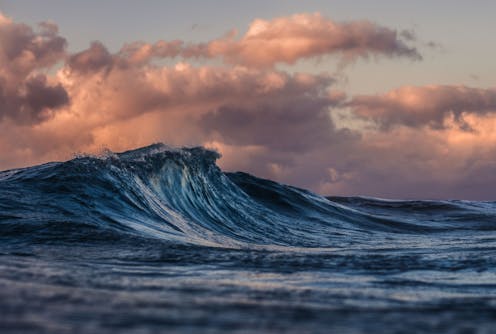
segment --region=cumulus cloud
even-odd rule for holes
[[[39,24],[39,31],[34,31],[31,27],[24,24],[16,23],[2,15],[0,18],[0,49],[0,73],[4,76],[15,76],[17,75],[26,76],[34,70],[50,66],[61,60],[64,55],[66,44],[66,40],[58,35],[58,29],[55,24],[47,22]]]
[[[39,31],[35,31],[28,25],[16,23],[0,14],[0,121],[7,117],[24,124],[37,123],[49,118],[55,110],[69,103],[69,97],[63,86],[55,82],[51,82],[42,71],[62,60],[65,54],[66,40],[58,35],[57,25],[47,22],[39,24]]]
[[[68,57],[66,65],[58,72],[57,79],[70,96],[71,104],[60,111],[55,118],[38,126],[24,136],[27,141],[15,144],[40,154],[39,159],[49,156],[49,149],[60,152],[61,156],[71,150],[93,151],[105,145],[118,150],[161,140],[174,144],[200,144],[215,141],[228,145],[259,146],[265,150],[284,149],[286,154],[312,148],[312,140],[316,140],[324,146],[328,140],[346,138],[349,134],[336,129],[329,114],[330,109],[341,104],[345,98],[345,94],[333,89],[334,79],[327,74],[313,75],[299,73],[291,74],[282,71],[256,68],[215,66],[193,66],[187,63],[178,63],[173,66],[161,66],[145,63],[124,61],[119,52],[112,55],[101,43],[94,43],[87,49]],[[250,118],[251,122],[240,122]],[[276,166],[273,161],[266,162]]]
[[[68,62],[68,67],[62,70],[61,79],[72,98],[72,109],[88,117],[96,111],[107,121],[132,117],[148,112],[159,111],[174,115],[176,110],[183,109],[183,115],[196,108],[202,110],[191,114],[196,117],[222,106],[230,106],[246,109],[262,104],[267,105],[267,113],[276,106],[304,97],[308,100],[313,98],[315,106],[330,106],[343,97],[337,92],[328,92],[333,80],[329,75],[290,74],[280,71],[272,70],[268,71],[241,67],[192,66],[186,63],[179,63],[172,67],[146,66],[142,67],[128,66],[119,66],[120,62],[119,58],[111,58],[115,61],[105,62],[105,70],[100,72],[101,66],[94,66],[95,62],[79,63],[75,68],[72,62]],[[93,72],[85,73],[86,68],[91,68]],[[85,51],[76,57],[86,53]]]
[[[414,35],[410,33],[406,35],[395,30],[367,21],[334,22],[318,13],[312,14],[300,14],[268,20],[257,19],[253,21],[245,35],[238,39],[234,33],[229,35],[222,39],[212,41],[205,47],[210,56],[221,56],[229,63],[253,66],[271,66],[277,63],[284,63],[291,64],[301,59],[337,54],[341,55],[346,61],[373,56],[395,56],[421,60],[421,56],[416,48],[407,45],[406,41],[411,41],[415,39]]]
[[[417,87],[409,86],[397,89],[384,94],[371,96],[363,95],[354,97],[348,104],[352,109],[355,115],[362,118],[374,121],[382,128],[387,129],[396,125],[402,125],[412,127],[428,126],[432,128],[443,128],[452,121],[461,128],[466,130],[470,129],[464,117],[469,114],[483,115],[496,112],[496,89],[484,89],[461,86],[423,86]]]
[[[252,22],[244,35],[238,38],[237,30],[232,30],[223,37],[204,43],[187,43],[181,40],[167,41],[159,41],[155,43],[134,42],[125,45],[116,56],[124,63],[139,64],[144,64],[155,58],[168,58],[181,57],[185,59],[196,58],[221,58],[228,64],[254,67],[271,67],[279,63],[292,64],[301,59],[306,59],[331,55],[339,55],[344,62],[348,62],[361,58],[368,58],[374,56],[403,57],[415,60],[423,59],[418,50],[413,46],[407,45],[417,40],[413,31],[399,31],[365,20],[360,21],[336,22],[318,13],[310,14],[306,13],[285,17],[281,17],[270,20],[257,19]],[[101,45],[95,45],[88,56],[101,52]],[[78,57],[83,58],[83,54]]]
[[[383,95],[348,97],[336,87],[336,78],[326,74],[310,74],[282,71],[273,65],[333,54],[340,55],[344,61],[376,56],[419,58],[418,50],[407,45],[416,41],[415,35],[408,31],[399,32],[367,21],[336,23],[318,14],[303,14],[282,18],[252,21],[247,33],[238,38],[233,34],[205,43],[187,43],[183,41],[131,42],[112,53],[102,43],[95,41],[86,49],[76,53],[67,52],[65,39],[59,36],[57,25],[45,22],[36,30],[0,15],[0,169],[70,158],[73,152],[96,152],[105,147],[118,151],[162,141],[172,145],[205,145],[219,150],[224,156],[218,163],[226,170],[241,170],[328,194],[381,196],[386,197],[459,197],[479,199],[494,196],[496,125],[494,90],[451,86],[404,87]],[[195,65],[188,61],[196,57],[224,59],[221,65]],[[350,110],[351,119],[346,127],[333,115],[338,108],[340,113]],[[347,128],[354,120],[369,120],[380,126]],[[174,63],[155,61],[162,58],[174,59]]]

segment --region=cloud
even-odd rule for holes
[[[496,179],[494,172],[496,157],[496,136],[494,132],[496,117],[492,115],[470,117],[469,124],[477,130],[476,132],[461,131],[456,128],[444,129],[397,127],[387,132],[362,132],[362,141],[348,153],[353,159],[347,157],[344,164],[338,163],[333,166],[338,172],[338,178],[334,180],[330,178],[319,185],[320,193],[340,193],[344,195],[359,194],[386,198],[447,199],[455,198],[481,200],[495,200],[494,186]]]
[[[109,70],[112,65],[113,67],[114,58],[107,49],[101,42],[94,41],[89,48],[80,52],[73,54],[68,57],[67,62],[68,67],[77,72],[84,73],[94,72],[103,69]]]
[[[27,25],[15,23],[0,13],[0,121],[5,118],[9,118],[21,124],[32,124],[41,122],[51,117],[56,110],[69,103],[69,96],[62,85],[47,78],[43,71],[61,61],[65,57],[66,40],[58,35],[58,28],[54,23],[44,22],[39,25],[39,31],[35,31]]]
[[[222,105],[213,112],[205,114],[200,120],[202,128],[215,138],[228,145],[249,146],[261,146],[273,150],[296,153],[307,150],[312,150],[321,146],[325,146],[334,141],[342,141],[351,139],[351,134],[345,130],[337,130],[330,116],[330,108],[335,107],[345,98],[340,92],[323,94],[318,91],[322,86],[317,85],[310,88],[297,91],[278,101],[264,101],[251,105],[228,104]]]
[[[158,41],[152,44],[141,42],[135,42],[124,45],[119,52],[119,56],[123,59],[127,59],[127,61],[133,64],[144,64],[155,58],[173,58],[179,56],[183,50],[184,41],[175,40],[170,42],[162,41]]]
[[[69,97],[66,91],[60,84],[52,85],[48,84],[46,76],[40,74],[28,78],[22,87],[18,87],[18,94],[8,94],[9,87],[5,83],[5,86],[0,84],[0,101],[2,105],[0,112],[0,117],[7,116],[20,123],[39,123],[51,117],[54,110],[59,108],[69,103]]]
[[[51,118],[31,129],[25,129],[23,142],[11,143],[29,154],[25,161],[41,161],[53,156],[53,152],[58,152],[57,159],[62,158],[75,151],[95,151],[106,145],[115,150],[124,149],[157,141],[164,141],[176,145],[208,143],[214,141],[227,145],[251,147],[261,146],[266,150],[284,149],[286,154],[312,148],[314,139],[326,146],[326,141],[350,136],[334,127],[329,111],[344,101],[344,93],[332,89],[335,80],[327,74],[313,75],[297,73],[291,74],[282,71],[231,66],[193,66],[187,63],[180,63],[170,66],[124,62],[118,54],[110,54],[104,46],[98,43],[94,43],[87,49],[68,57],[65,66],[59,70],[55,78],[68,94],[71,104],[63,107]],[[242,119],[252,119],[244,124],[238,123]],[[273,139],[276,133],[279,137],[279,142]]]
[[[426,126],[439,129],[444,128],[451,122],[462,129],[469,130],[468,124],[465,120],[465,116],[470,114],[483,115],[496,112],[496,89],[485,89],[462,86],[407,86],[379,95],[362,95],[354,97],[348,104],[356,116],[375,122],[383,129],[388,129],[392,127],[401,125],[416,128]]]
[[[419,58],[418,50],[407,45],[417,40],[411,31],[398,32],[367,21],[336,23],[318,14],[301,14],[282,18],[252,21],[247,33],[238,38],[233,34],[206,43],[189,43],[179,40],[152,43],[132,42],[112,53],[101,42],[95,41],[86,49],[76,53],[67,52],[65,39],[59,36],[57,25],[43,22],[37,31],[0,15],[0,169],[70,158],[74,152],[97,152],[105,147],[120,151],[162,141],[172,145],[206,145],[220,150],[224,157],[218,162],[225,170],[241,170],[327,194],[409,197],[494,198],[496,148],[496,122],[494,90],[459,86],[404,87],[381,95],[349,97],[337,88],[336,78],[328,74],[309,74],[281,70],[273,65],[334,54],[346,61],[377,56]],[[209,62],[194,65],[190,60],[196,57],[223,59],[225,63]],[[350,126],[365,119],[378,127]],[[349,119],[345,124],[336,116],[350,110]],[[156,61],[164,58],[175,61]]]
[[[340,97],[338,93],[327,92],[334,80],[328,75],[289,74],[281,71],[251,69],[242,67],[194,66],[187,63],[179,63],[174,66],[120,66],[120,60],[116,57],[110,57],[111,61],[99,62],[77,62],[78,66],[74,67],[74,62],[69,61],[68,66],[61,71],[61,79],[72,98],[72,110],[87,117],[99,110],[106,121],[132,117],[149,112],[158,111],[172,114],[174,110],[202,109],[197,116],[223,106],[232,106],[245,109],[262,104],[272,107],[308,95],[307,100],[315,98],[315,104],[331,106]],[[90,49],[78,54],[76,60],[83,54],[85,60],[91,59],[85,55],[92,53],[93,45]]]
[[[123,136],[132,142],[136,140],[127,124],[143,124],[139,127],[147,134],[135,133],[152,141],[162,140],[174,144],[222,143],[223,147],[260,147],[264,152],[285,151],[285,161],[289,162],[288,156],[306,150],[314,150],[317,145],[326,146],[331,141],[344,141],[351,136],[348,132],[336,129],[329,114],[330,109],[340,104],[345,97],[342,93],[332,90],[333,79],[326,75],[290,74],[278,71],[270,71],[235,67],[231,68],[206,66],[196,67],[185,64],[179,64],[172,68],[150,67],[140,70],[133,68],[115,68],[108,73],[88,78],[83,89],[79,86],[73,90],[101,98],[95,101],[74,95],[72,109],[84,116],[88,123],[91,119],[95,145],[121,140]],[[262,159],[256,164],[244,167],[262,171],[275,161]],[[112,135],[111,139],[101,133],[106,127]]]
[[[404,33],[367,21],[334,22],[318,13],[313,14],[299,14],[267,20],[258,19],[253,21],[245,35],[237,40],[234,33],[229,35],[222,39],[215,40],[207,44],[208,54],[212,56],[222,56],[228,63],[250,66],[272,66],[277,63],[293,64],[298,60],[334,54],[341,55],[346,62],[360,58],[366,58],[373,56],[405,57],[416,60],[421,59],[419,52],[413,47],[408,46],[405,41],[414,40],[414,35],[410,33],[406,39]]]
[[[9,78],[18,76],[25,77],[34,70],[48,67],[58,62],[64,57],[66,45],[66,40],[58,35],[58,30],[55,24],[48,22],[41,23],[37,32],[27,25],[14,22],[4,16],[0,16],[0,51],[0,75]]]
[[[301,59],[307,59],[332,55],[338,55],[344,63],[358,59],[382,56],[391,57],[402,57],[420,61],[422,57],[416,48],[407,44],[416,41],[414,31],[399,31],[365,20],[360,21],[336,22],[318,13],[311,14],[305,13],[269,20],[256,19],[252,21],[246,33],[238,39],[236,30],[232,30],[223,37],[208,42],[198,43],[187,43],[181,40],[167,41],[159,41],[155,43],[135,42],[124,45],[116,56],[122,64],[144,64],[154,59],[179,57],[184,59],[199,58],[222,58],[227,64],[253,67],[272,67],[279,63],[292,64]],[[75,56],[84,62],[86,57],[101,57],[92,61],[107,59],[103,52],[101,45],[94,44],[92,48],[84,53]]]

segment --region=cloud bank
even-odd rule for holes
[[[218,150],[224,155],[219,164],[227,170],[242,170],[327,194],[393,197],[494,198],[496,146],[495,90],[460,86],[403,87],[381,95],[349,96],[338,88],[337,79],[331,75],[290,72],[279,69],[277,64],[293,64],[299,60],[334,56],[346,62],[373,57],[402,57],[413,61],[421,59],[413,33],[396,30],[366,21],[335,22],[318,14],[299,14],[270,20],[254,20],[241,37],[234,33],[203,43],[190,43],[180,40],[149,43],[139,41],[127,43],[117,52],[112,52],[96,40],[87,49],[74,53],[67,51],[67,43],[54,23],[43,23],[36,29],[0,15],[0,168],[5,169],[53,160],[67,159],[75,152],[97,152],[105,147],[119,151],[161,141],[174,145],[205,145]],[[345,127],[338,117],[347,112],[348,121]],[[198,65],[197,59],[207,59],[207,64]]]
[[[155,59],[181,57],[185,59],[197,58],[219,58],[230,65],[240,65],[250,67],[272,67],[279,63],[293,64],[299,60],[335,55],[341,58],[343,62],[350,62],[360,58],[381,57],[403,57],[414,60],[421,60],[422,57],[416,47],[407,45],[416,39],[413,33],[406,31],[399,31],[368,21],[336,22],[318,13],[310,14],[305,13],[286,17],[281,17],[270,20],[255,19],[250,25],[246,33],[239,38],[236,30],[232,30],[224,36],[204,43],[188,43],[182,40],[166,41],[159,41],[153,44],[142,42],[134,42],[124,45],[116,56],[122,63],[135,64],[143,64]],[[94,52],[98,51],[99,44],[94,44]]]

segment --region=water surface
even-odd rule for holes
[[[257,178],[246,173],[224,173],[214,164],[219,154],[200,148],[174,149],[158,144],[137,150],[100,157],[82,156],[69,161],[0,172],[0,330],[4,333],[153,333],[157,332],[184,333],[496,333],[496,203],[460,201],[396,201],[365,198],[322,197],[304,190]]]

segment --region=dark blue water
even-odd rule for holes
[[[98,157],[81,157],[62,163],[53,163],[0,173],[0,333],[380,333],[496,333],[496,203],[459,201],[395,201],[366,198],[321,197],[306,191],[240,173],[224,173],[214,164],[219,154],[201,148],[171,149],[163,145],[154,145],[143,149]]]

